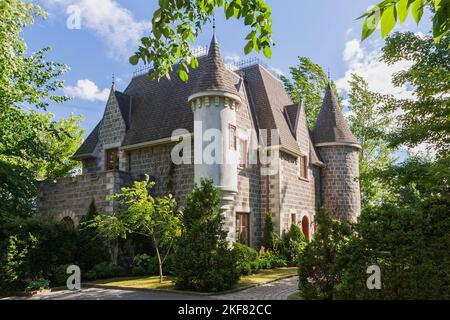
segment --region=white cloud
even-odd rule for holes
[[[78,80],[76,86],[68,86],[64,88],[64,94],[72,98],[77,98],[94,102],[98,101],[102,102],[106,102],[108,100],[110,89],[106,88],[101,91],[96,84],[88,79],[83,80]]]
[[[375,48],[370,51],[361,46],[360,40],[354,39],[347,42],[343,54],[343,60],[347,66],[347,70],[344,76],[336,81],[337,88],[341,91],[348,92],[350,88],[349,81],[353,73],[363,77],[368,82],[369,90],[379,93],[386,94],[391,94],[398,98],[412,98],[412,91],[405,86],[397,87],[392,83],[392,76],[399,71],[408,69],[413,63],[405,60],[389,65],[380,61],[381,53],[381,44],[376,44]]]
[[[108,55],[113,58],[121,60],[126,59],[136,50],[140,42],[140,38],[151,31],[151,25],[150,21],[138,21],[129,10],[120,6],[120,4],[113,0],[47,0],[47,4],[61,6],[65,15],[68,6],[74,5],[79,7],[81,16],[81,29],[87,29],[91,30],[107,44],[109,50]]]

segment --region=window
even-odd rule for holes
[[[233,150],[235,150],[237,149],[236,132],[236,127],[230,124],[229,127],[229,148]]]
[[[250,246],[250,214],[248,213],[236,213],[236,241],[243,244]]]
[[[300,156],[298,159],[298,177],[301,179],[308,179],[308,165],[307,156]]]
[[[106,157],[105,170],[109,171],[112,170],[118,170],[119,168],[119,152],[118,148],[116,148],[112,149],[106,150]]]
[[[292,214],[291,215],[291,224],[297,224],[296,214],[294,213]]]
[[[248,163],[248,158],[247,141],[245,140],[240,139],[239,142],[239,167],[244,169],[247,167]]]

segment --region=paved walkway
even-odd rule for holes
[[[289,296],[297,291],[298,285],[298,277],[292,277],[285,279],[279,280],[262,286],[250,288],[242,291],[221,295],[202,296],[178,294],[172,293],[144,291],[122,290],[98,288],[92,288],[84,289],[78,292],[74,292],[66,290],[53,292],[45,295],[31,298],[6,298],[9,299],[21,299],[44,300],[209,300],[213,299],[228,300],[286,300]]]

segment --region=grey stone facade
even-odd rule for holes
[[[322,157],[327,165],[322,171],[322,177],[321,194],[323,205],[330,210],[333,215],[339,218],[343,217],[352,221],[356,221],[361,209],[360,194],[360,188],[358,180],[359,176],[359,167],[358,156],[359,150],[351,146],[344,146],[334,145],[336,146],[320,147],[320,153]]]
[[[193,163],[195,154],[191,153],[191,163],[176,165],[172,162],[171,153],[176,143],[171,140],[171,135],[175,129],[185,129],[194,141],[194,116],[201,116],[204,125],[218,119],[222,129],[232,123],[237,129],[236,139],[246,141],[248,149],[248,166],[230,169],[232,176],[223,170],[214,174],[233,185],[233,190],[222,189],[226,195],[226,226],[231,241],[236,241],[236,215],[242,213],[250,216],[250,245],[256,247],[260,246],[266,212],[271,212],[276,232],[281,235],[294,223],[299,224],[309,236],[315,231],[315,214],[322,205],[328,207],[336,217],[355,220],[360,212],[360,199],[358,178],[358,147],[353,140],[353,145],[338,144],[320,145],[315,144],[307,123],[303,105],[293,104],[280,82],[259,65],[243,70],[239,74],[225,69],[221,64],[217,70],[210,64],[221,59],[215,43],[215,56],[209,63],[210,74],[226,73],[222,80],[214,84],[213,90],[200,97],[191,89],[196,87],[195,79],[202,79],[202,86],[208,87],[204,77],[199,76],[208,70],[193,70],[189,77],[194,81],[187,84],[179,82],[175,74],[172,81],[153,82],[143,77],[135,77],[124,93],[119,93],[113,86],[101,121],[73,157],[83,163],[82,174],[76,177],[44,182],[39,186],[38,211],[41,216],[60,220],[70,216],[76,224],[85,213],[90,202],[94,199],[100,212],[112,212],[115,206],[110,197],[135,180],[142,180],[146,174],[156,183],[152,191],[154,195],[173,194],[181,208],[185,205],[186,195],[192,190],[200,167]],[[325,143],[329,137],[324,130],[336,131],[332,126],[326,127],[333,119],[335,98],[328,91],[324,105],[326,118],[321,120],[321,128],[315,132]],[[119,151],[119,166],[117,171],[106,171],[106,150],[117,147]],[[272,164],[277,170],[268,175],[258,152],[267,147],[274,158]],[[279,145],[268,138],[266,146],[258,135],[262,129],[279,131],[280,139]],[[300,157],[306,165],[306,175],[300,164]],[[225,102],[220,110],[216,101]],[[339,116],[340,126],[344,125],[343,118]],[[209,172],[203,165],[202,172]]]

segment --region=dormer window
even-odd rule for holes
[[[308,178],[308,160],[307,156],[300,156],[298,159],[298,175],[299,179],[302,179],[307,180]]]
[[[114,149],[110,149],[106,150],[105,166],[105,170],[108,171],[120,170],[119,169],[119,152],[118,148],[112,148]]]

